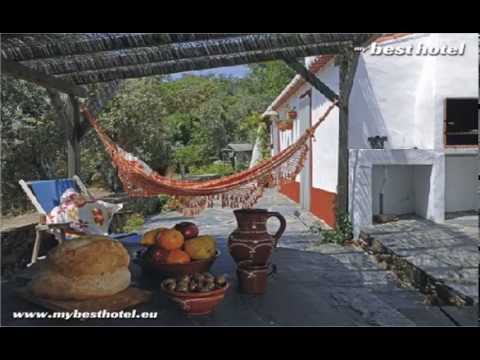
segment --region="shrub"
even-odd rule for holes
[[[230,164],[218,163],[213,163],[208,165],[197,167],[192,167],[190,170],[190,175],[194,175],[217,174],[223,176],[225,176],[230,175],[234,173],[234,170]]]
[[[322,242],[327,243],[336,243],[342,245],[347,241],[353,239],[353,228],[351,223],[350,218],[348,213],[338,211],[336,215],[336,226],[334,230],[323,230],[319,233],[322,237]]]
[[[126,224],[124,225],[122,230],[127,233],[136,231],[141,227],[144,225],[144,217],[142,214],[138,213],[134,213],[130,215],[129,215],[126,221]]]
[[[250,164],[244,163],[239,163],[238,165],[237,163],[235,170],[236,172],[240,172],[245,170],[248,169],[249,165]]]
[[[164,209],[170,197],[166,195],[155,196],[157,197],[145,198],[134,198],[129,200],[126,204],[125,209],[134,213],[141,214],[145,216],[153,215],[161,213]]]

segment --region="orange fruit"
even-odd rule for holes
[[[172,250],[179,249],[183,246],[184,242],[184,238],[181,232],[173,229],[168,229],[161,231],[157,234],[156,239],[156,245],[166,250]]]
[[[145,246],[151,246],[156,244],[156,238],[159,233],[164,231],[168,229],[164,228],[157,228],[159,229],[154,229],[149,231],[144,234],[142,240],[141,239],[141,244]]]
[[[171,264],[182,264],[189,263],[191,260],[190,256],[186,252],[182,250],[177,249],[175,250],[170,251],[166,258],[166,263]]]

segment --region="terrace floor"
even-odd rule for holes
[[[425,296],[415,289],[402,287],[395,274],[378,265],[374,258],[358,248],[319,243],[319,235],[310,231],[310,226],[317,221],[312,215],[300,209],[296,204],[274,191],[268,191],[256,207],[278,211],[284,215],[287,221],[287,228],[272,258],[278,270],[269,280],[267,292],[260,296],[247,295],[238,293],[235,272],[235,265],[226,248],[228,236],[236,227],[236,221],[231,209],[214,208],[208,209],[192,220],[199,225],[201,233],[214,235],[217,239],[221,255],[212,268],[213,273],[226,273],[232,285],[224,300],[209,317],[187,318],[154,286],[150,288],[156,293],[152,302],[138,307],[138,311],[158,311],[159,315],[156,320],[116,319],[91,319],[82,322],[72,320],[71,325],[88,326],[164,326],[168,325],[211,326],[414,326],[477,326],[478,315],[475,307],[433,306],[425,303]],[[14,283],[2,283],[2,324],[7,325],[65,325],[65,320],[25,319],[12,319],[12,311],[42,311],[14,296]],[[170,226],[187,219],[174,212],[150,217],[141,231],[163,226]],[[142,287],[144,283],[140,269],[132,265],[134,285]],[[274,232],[276,219],[269,224]],[[131,249],[132,255],[137,249]]]

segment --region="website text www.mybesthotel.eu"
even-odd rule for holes
[[[94,312],[84,312],[76,310],[69,312],[13,312],[11,316],[15,319],[62,319],[66,320],[75,319],[155,319],[159,316],[157,312],[138,312],[134,309],[130,311],[112,311],[102,310]]]

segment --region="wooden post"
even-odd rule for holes
[[[339,120],[339,142],[338,165],[337,195],[336,200],[336,208],[337,212],[348,213],[349,175],[349,139],[348,135],[349,123],[349,99],[357,66],[360,53],[356,52],[352,49],[349,49],[339,56],[338,61],[340,68],[340,83]]]
[[[316,75],[309,71],[306,67],[295,60],[289,59],[284,59],[287,65],[295,71],[295,72],[301,76],[314,87],[322,94],[328,99],[333,102],[338,100],[339,96],[335,92],[319,79]]]
[[[67,156],[67,169],[68,177],[71,178],[76,175],[78,175],[80,171],[80,157],[79,134],[80,110],[78,101],[73,95],[69,95],[69,99],[71,104],[72,111],[68,115],[67,119],[65,119],[66,127],[66,134]]]

